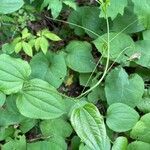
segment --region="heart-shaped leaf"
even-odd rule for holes
[[[145,142],[150,143],[150,127],[149,129],[150,125],[150,113],[148,113],[143,116],[141,118],[136,124],[133,128],[130,134],[131,136],[131,138]]]
[[[51,86],[46,82],[42,80],[38,79],[32,79],[34,80],[30,80],[30,82],[25,84],[23,89],[20,93],[17,99],[16,103],[19,110],[21,114],[25,116],[30,118],[41,119],[51,119],[56,118],[60,116],[65,113],[64,106],[65,108],[62,98],[55,89],[55,88]]]
[[[20,59],[14,58],[11,57],[5,54],[1,54],[3,55],[0,55],[0,90],[7,94],[15,93],[22,89],[23,84],[28,78],[31,72],[31,69],[28,63]]]
[[[106,94],[107,101],[109,105],[113,103],[115,103],[119,102],[120,103],[124,103],[132,107],[135,107],[139,102],[142,98],[143,92],[144,94],[144,83],[142,78],[137,74],[136,74],[129,76],[128,75],[125,71],[124,69],[119,67],[120,68],[116,68],[110,72],[106,78],[105,90]]]
[[[24,2],[23,0],[10,0],[12,1],[8,0],[1,0],[0,3],[0,14],[6,14],[11,13],[19,9],[23,6]]]
[[[106,130],[103,118],[101,114],[100,114],[98,110],[93,104],[87,103],[88,104],[84,104],[86,105],[74,109],[71,115],[71,122],[74,128],[78,135],[85,144],[92,150],[106,150],[110,149],[109,144],[110,144],[106,133]]]
[[[32,71],[31,76],[35,78],[39,78],[44,80],[51,84],[53,86],[57,88],[61,85],[67,73],[67,69],[63,53],[57,53],[49,52],[45,55],[41,53],[38,54],[33,57],[30,64],[31,64]]]
[[[77,41],[73,41],[71,42],[70,42],[68,46],[66,48],[67,55],[66,58],[66,62],[69,67],[74,70],[78,72],[85,73],[92,72],[95,66],[94,60],[91,53],[92,48],[90,44],[87,42]]]
[[[110,105],[108,109],[107,110],[107,117],[106,122],[109,128],[113,130],[113,131],[120,132],[128,131],[128,130],[132,129],[132,128],[137,122],[139,118],[139,114],[132,108],[125,104],[119,103],[115,103],[111,105]]]

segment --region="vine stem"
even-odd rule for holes
[[[106,76],[109,65],[110,53],[110,31],[108,17],[106,13],[106,17],[107,29],[107,59],[105,67],[105,69],[102,76],[96,84],[86,91],[77,97],[78,98],[80,98],[88,93],[94,89],[101,83],[105,76]]]
[[[80,25],[70,22],[58,19],[55,18],[55,19],[47,16],[45,15],[46,18],[52,20],[59,22],[60,22],[74,26],[85,30],[86,31],[87,31],[100,38],[103,42],[107,42],[104,38],[100,37],[102,36],[93,31]]]

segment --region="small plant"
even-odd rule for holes
[[[38,32],[36,36],[34,36],[31,32],[30,34],[27,28],[26,28],[21,32],[21,36],[14,38],[13,42],[12,43],[12,44],[14,47],[15,52],[18,53],[22,50],[27,54],[27,55],[32,57],[33,55],[33,48],[37,51],[39,51],[40,48],[45,55],[48,50],[49,44],[48,39],[52,40],[53,41],[60,41],[61,39],[55,34],[51,32],[47,29],[45,29],[41,31]]]

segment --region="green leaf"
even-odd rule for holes
[[[11,3],[10,0],[1,0],[0,5],[0,14],[6,14],[11,13],[18,10],[19,9],[23,6],[24,2],[23,0],[11,0]]]
[[[131,56],[135,50],[134,43],[130,36],[123,33],[117,34],[119,33],[112,33],[111,31],[110,36],[110,59],[113,61],[119,62],[119,63],[127,61],[129,57],[126,56],[129,52],[132,53]],[[96,47],[101,54],[103,54],[103,57],[108,57],[107,50],[107,34],[105,34],[95,40],[94,43]]]
[[[135,60],[136,63],[144,67],[150,68],[150,48],[149,50],[150,45],[150,41],[148,40],[141,40],[143,41],[139,41],[135,43],[136,47],[137,53],[140,53],[140,58],[137,60]]]
[[[140,111],[145,113],[149,113],[150,111],[150,98],[144,97],[146,98],[144,98],[139,102],[137,106]]]
[[[6,43],[2,45],[2,49],[3,53],[8,54],[12,54],[13,53],[15,48],[14,49],[14,44]]]
[[[22,32],[21,31],[22,37],[22,39],[25,39],[30,37],[31,36],[31,32],[30,34],[27,28],[24,28]]]
[[[4,126],[2,127],[6,126],[18,124],[25,118],[20,115],[11,113],[10,111],[2,109],[1,107],[0,109],[0,119],[1,117],[0,122],[0,126]]]
[[[128,76],[124,69],[119,67],[114,69],[108,74],[106,78],[105,89],[106,96],[108,104],[110,105],[110,104],[119,102],[120,103],[124,103],[132,107],[135,107],[139,102],[142,98],[143,92],[144,94],[144,84],[143,80],[139,75],[135,74]]]
[[[48,9],[51,9],[51,13],[53,17],[53,18],[57,18],[62,9],[62,1],[58,0],[44,0],[43,4],[44,6],[48,5]]]
[[[28,143],[27,146],[27,150],[51,150],[49,149],[54,150],[67,150],[67,143],[66,145],[65,140],[61,137],[51,137],[46,141],[47,140],[43,141],[40,141],[32,143]]]
[[[77,6],[75,2],[74,1],[76,0],[63,0],[63,3],[67,5],[75,10],[77,9]]]
[[[150,127],[149,129],[150,125],[150,113],[148,113],[143,116],[141,118],[136,124],[133,128],[130,134],[131,138],[145,142],[150,143]]]
[[[112,147],[112,150],[127,150],[128,141],[126,137],[117,137],[117,138],[114,143]]]
[[[65,113],[64,106],[65,108],[64,103],[61,96],[60,96],[56,90],[56,89],[46,82],[42,80],[38,79],[34,79],[30,80],[30,82],[25,84],[23,89],[20,93],[16,101],[17,106],[21,114],[25,116],[30,118],[41,119],[51,119],[59,117]]]
[[[0,90],[6,94],[16,93],[17,92],[22,89],[22,88],[24,81],[26,81],[29,76],[31,72],[31,69],[27,62],[24,61],[20,59],[14,58],[11,57],[5,54],[1,54],[3,55],[0,55]]]
[[[48,41],[45,37],[41,36],[43,37],[40,37],[40,47],[43,53],[46,54],[48,50],[49,45]]]
[[[119,103],[115,103],[111,105],[110,105],[108,109],[107,110],[107,115],[106,122],[109,128],[113,130],[114,131],[118,132],[122,132],[129,131],[137,122],[139,118],[139,114],[132,108],[125,104]]]
[[[87,82],[90,77],[90,73],[80,73],[79,75],[79,79],[80,85],[84,86],[88,86],[87,87],[91,85],[91,79],[87,85]]]
[[[42,35],[49,39],[53,41],[60,41],[62,39],[60,37],[46,29],[42,31]]]
[[[4,144],[3,146],[2,144],[2,150],[26,150],[26,142],[25,135],[20,136],[22,135],[16,135],[18,136],[14,139],[12,139]]]
[[[70,15],[69,16],[68,21],[75,24],[82,26],[84,28],[80,28],[76,26],[70,25],[71,28],[74,29],[75,34],[79,35],[80,36],[85,34],[83,33],[87,33],[90,37],[94,38],[98,38],[97,37],[95,34],[91,33],[94,32],[98,35],[102,35],[100,34],[104,33],[103,30],[106,31],[106,21],[104,19],[100,19],[99,16],[99,9],[98,7],[94,7],[84,6],[82,7],[78,7],[76,11],[72,11]],[[90,31],[88,30],[91,30],[91,32]]]
[[[119,14],[123,15],[124,11],[124,9],[127,5],[128,4],[128,0],[118,0],[120,1],[116,0],[111,0],[110,3],[106,9],[107,16],[110,17],[111,17],[112,20]],[[101,17],[105,17],[105,12],[101,11],[100,16]],[[103,4],[101,7],[102,11],[103,9]]]
[[[39,51],[40,47],[40,42],[41,44],[40,40],[41,42],[41,37],[40,37],[36,39],[35,42],[35,47],[36,51]]]
[[[0,108],[0,126],[4,126],[3,127],[11,125],[16,125],[20,123],[26,119],[25,117],[20,114],[16,106],[16,95],[11,95],[7,97],[6,100],[5,104],[5,108]]]
[[[143,32],[143,39],[146,40],[150,40],[150,30],[147,30]]]
[[[75,41],[70,42],[69,44],[66,48],[67,55],[66,56],[66,62],[68,66],[69,67],[74,70],[78,72],[85,73],[92,72],[95,66],[95,63],[91,53],[92,48],[90,44],[87,42]]]
[[[70,136],[72,132],[72,128],[70,124],[65,120],[62,118],[57,118],[55,119],[42,121],[40,125],[40,127],[41,131],[44,136],[60,136],[65,138]]]
[[[135,141],[131,143],[130,143],[127,148],[127,150],[149,150],[150,148],[150,144],[140,141]]]
[[[113,21],[113,26],[111,30],[114,32],[119,32],[123,31],[125,33],[134,33],[139,32],[143,30],[144,30],[144,26],[138,21],[137,15],[135,15],[134,11],[133,13],[133,9],[134,5],[131,3],[128,4],[129,6],[125,8],[124,14],[122,15],[119,14]]]
[[[99,150],[97,149],[105,150],[110,149],[109,144],[108,138],[106,132],[105,126],[103,118],[96,107],[92,104],[88,103],[89,104],[84,104],[86,105],[74,109],[71,115],[71,122],[76,132],[83,142],[92,150]]]
[[[55,53],[50,51],[45,55],[41,53],[40,53],[36,55],[32,58],[31,63],[32,72],[31,76],[35,78],[39,78],[44,80],[48,82],[52,85],[57,88],[61,85],[64,80],[65,77],[67,73],[67,68],[65,63],[64,54],[62,53]]]
[[[6,98],[6,95],[2,92],[0,90],[0,107],[2,107],[5,102]]]
[[[144,25],[146,29],[150,29],[150,10],[149,12],[150,8],[150,1],[148,0],[141,0],[143,1],[139,0],[132,0],[132,1],[134,4],[134,12],[138,15],[139,21],[140,23],[141,21]]]
[[[14,130],[16,130],[11,126],[7,127],[1,127],[0,132],[0,141],[2,141],[11,136],[14,134]]]
[[[71,146],[72,150],[79,150],[80,140],[81,139],[77,136],[74,136],[71,140]]]
[[[31,45],[26,42],[22,42],[22,46],[24,51],[27,55],[32,57],[33,56],[32,47],[30,46]]]
[[[18,53],[21,51],[22,47],[22,42],[18,42],[15,46],[15,52]]]
[[[85,145],[82,143],[81,142],[79,149],[80,150],[91,150],[91,148],[90,148],[86,145]]]
[[[19,129],[20,129],[22,133],[26,133],[32,129],[36,124],[37,126],[38,121],[37,123],[37,120],[31,119],[26,119],[22,121],[21,121],[19,125]]]

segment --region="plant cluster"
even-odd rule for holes
[[[77,0],[11,0],[1,0],[0,9],[0,67],[0,149],[5,150],[111,150],[150,150],[150,1],[146,0],[91,0],[87,1]]]

